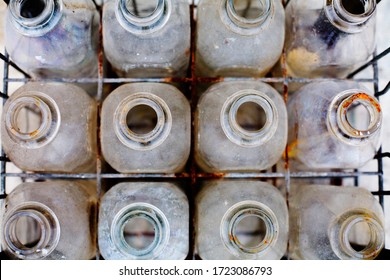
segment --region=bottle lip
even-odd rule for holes
[[[115,5],[116,6],[115,13],[117,19],[122,27],[128,31],[135,34],[140,35],[147,35],[161,29],[166,24],[170,17],[171,13],[172,5],[171,0],[157,0],[157,5],[154,11],[149,15],[145,17],[141,17],[133,14],[127,7],[127,0],[116,0]]]
[[[132,203],[122,208],[115,216],[114,220],[112,221],[110,234],[113,244],[126,258],[133,259],[156,259],[161,254],[168,244],[170,237],[170,228],[168,220],[163,212],[155,206],[148,203]],[[154,239],[152,243],[144,248],[140,249],[134,248],[125,240],[124,233],[124,229],[128,221],[135,218],[139,218],[147,220],[154,228]]]
[[[166,140],[170,133],[172,128],[172,117],[170,109],[164,100],[156,95],[149,92],[139,92],[130,95],[119,104],[114,114],[114,121],[113,125],[118,138],[123,144],[132,149],[142,151],[151,150],[161,145]],[[156,112],[157,118],[157,123],[154,129],[148,133],[144,134],[138,134],[129,129],[127,125],[127,116],[130,110],[139,105],[144,105],[152,108]]]
[[[329,20],[338,28],[343,31],[347,33],[356,33],[361,32],[362,28],[367,21],[373,16],[376,10],[376,0],[365,0],[366,4],[364,8],[365,9],[364,13],[360,14],[354,14],[348,11],[343,5],[341,0],[326,0],[325,7],[325,12]]]
[[[15,256],[21,259],[41,259],[46,257],[52,253],[59,243],[61,230],[59,221],[55,213],[47,206],[38,202],[32,201],[23,203],[8,211],[5,217],[3,226],[4,230],[3,235],[3,240],[5,241],[6,249]],[[28,217],[36,221],[40,228],[41,232],[40,238],[36,245],[30,248],[22,244],[19,240],[16,233],[16,223],[20,217]]]
[[[270,21],[274,15],[274,5],[273,1],[269,0],[263,0],[265,8],[261,14],[257,17],[252,19],[248,19],[239,15],[235,9],[234,4],[234,0],[222,0],[221,2],[220,15],[222,20],[226,26],[234,32],[239,34],[248,35],[248,36],[257,34],[267,27]]]
[[[57,134],[61,123],[61,118],[60,111],[55,101],[50,97],[44,93],[32,91],[28,91],[21,96],[8,100],[8,106],[5,112],[5,127],[11,139],[23,147],[33,149],[39,148],[51,142]],[[17,118],[20,110],[30,105],[34,105],[40,111],[41,119],[40,126],[35,130],[31,132],[21,132],[18,127],[17,122]]]
[[[57,25],[60,20],[62,16],[63,5],[62,0],[43,0],[45,6],[41,13],[37,16],[32,18],[27,18],[22,16],[21,11],[21,5],[25,0],[11,0],[8,7],[8,10],[15,27],[24,35],[32,37],[35,37],[43,35],[53,29]]]
[[[354,209],[343,213],[339,216],[331,223],[330,234],[331,246],[337,256],[341,259],[358,259],[362,260],[367,259],[375,259],[378,255],[384,246],[385,242],[384,227],[376,215],[372,212],[366,209]],[[370,241],[364,249],[360,251],[356,251],[349,242],[349,235],[351,230],[356,224],[364,221],[369,226],[370,232]]]
[[[259,91],[250,89],[246,89],[237,92],[228,98],[223,105],[220,115],[221,126],[228,139],[239,146],[252,147],[260,146],[268,142],[274,135],[277,129],[278,115],[274,102],[265,94]],[[236,118],[238,110],[243,103],[254,103],[261,107],[264,111],[266,116],[266,121],[264,125],[260,130],[254,131],[250,131],[246,130],[239,125]]]
[[[254,259],[259,258],[268,252],[274,246],[278,239],[279,231],[279,224],[275,214],[269,207],[262,203],[255,201],[248,200],[237,203],[230,207],[225,213],[221,221],[220,228],[220,236],[223,244],[228,249],[230,253],[239,258],[243,257],[249,259]],[[252,217],[254,216],[262,220],[265,224],[266,230],[264,239],[255,246],[246,246],[239,241],[236,230],[238,225],[241,220],[247,217]]]
[[[378,100],[361,89],[350,89],[340,93],[334,97],[328,109],[328,125],[333,133],[340,139],[349,144],[356,145],[360,145],[376,134],[380,133],[382,122],[382,112],[380,104]],[[356,102],[362,105],[366,108],[370,118],[369,127],[365,130],[360,130],[352,126],[352,125],[348,119],[347,112]]]

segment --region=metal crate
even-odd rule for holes
[[[390,152],[384,152],[380,148],[375,158],[377,162],[377,171],[347,171],[317,172],[313,171],[297,172],[290,171],[287,146],[282,163],[275,166],[270,170],[250,173],[205,173],[200,171],[195,164],[193,154],[194,144],[194,127],[192,123],[192,138],[191,155],[184,172],[177,174],[122,174],[118,173],[105,164],[102,158],[99,143],[99,127],[96,132],[98,145],[96,173],[73,174],[51,173],[33,173],[29,172],[7,173],[7,166],[10,161],[0,146],[0,206],[6,197],[6,178],[17,177],[23,180],[55,180],[59,179],[76,180],[96,180],[96,191],[99,197],[103,194],[105,183],[110,181],[109,186],[113,186],[119,181],[156,180],[161,181],[165,180],[180,182],[184,185],[190,202],[190,212],[192,219],[194,215],[194,197],[199,187],[199,183],[204,180],[220,178],[270,180],[275,184],[277,180],[282,181],[282,190],[286,195],[287,202],[291,179],[331,179],[333,184],[341,184],[342,180],[349,178],[354,180],[354,185],[358,186],[360,176],[370,176],[378,180],[378,190],[371,192],[376,196],[383,208],[385,196],[390,197],[390,191],[384,191],[384,177],[383,159],[390,156]],[[283,85],[283,95],[286,102],[289,95],[289,82],[304,83],[334,80],[338,79],[319,79],[291,78],[287,77],[285,63],[283,63],[283,77],[249,78],[214,78],[196,77],[195,72],[195,43],[196,9],[197,0],[192,0],[191,9],[191,64],[187,77],[183,78],[172,77],[147,79],[139,78],[111,78],[103,75],[109,67],[104,64],[101,33],[100,31],[99,56],[99,74],[97,79],[84,78],[76,79],[46,79],[37,81],[47,81],[81,83],[97,83],[98,89],[96,99],[100,110],[103,99],[105,87],[114,87],[124,83],[137,82],[148,82],[171,83],[177,84],[191,102],[192,119],[194,119],[194,112],[196,108],[198,97],[197,86],[210,84],[222,81],[253,80]],[[378,84],[378,60],[390,53],[390,47],[349,75],[348,78],[360,82],[371,83],[378,98],[390,89],[390,83],[380,92]],[[0,57],[4,62],[3,88],[0,94],[4,105],[9,93],[9,83],[25,83],[31,80],[30,76],[22,70],[10,60],[5,50],[4,54],[0,53]],[[190,223],[190,251],[187,259],[198,259],[194,246],[194,223]],[[366,79],[352,79],[355,75],[368,67],[372,67],[374,77]],[[24,75],[24,78],[14,78],[10,76],[9,71],[10,66],[14,68]],[[390,250],[383,249],[378,259],[390,259]],[[281,62],[285,62],[285,51],[283,53]],[[98,109],[98,126],[100,123],[100,114]],[[102,258],[97,251],[96,259]],[[102,11],[101,7],[97,5],[100,15]],[[2,253],[0,259],[6,258]],[[284,4],[288,5],[288,0]]]

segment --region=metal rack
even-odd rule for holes
[[[283,160],[282,168],[274,166],[272,170],[249,173],[203,173],[196,166],[193,155],[194,129],[192,124],[192,147],[190,159],[184,172],[176,174],[122,174],[112,171],[105,163],[101,155],[101,150],[99,144],[99,127],[96,133],[98,141],[98,147],[96,173],[73,174],[57,173],[32,173],[28,172],[12,173],[7,172],[7,166],[10,161],[0,146],[0,199],[4,200],[6,196],[6,178],[17,177],[23,179],[44,180],[57,179],[80,180],[96,180],[96,189],[98,196],[102,195],[106,181],[115,180],[170,180],[184,183],[190,202],[191,215],[193,218],[194,206],[194,197],[199,187],[199,182],[208,179],[226,178],[235,179],[242,178],[264,180],[284,180],[283,187],[286,194],[288,194],[291,179],[312,179],[317,178],[341,180],[347,178],[353,178],[357,187],[360,176],[367,176],[376,177],[378,181],[378,189],[372,193],[379,198],[380,205],[384,206],[384,200],[386,196],[390,197],[390,191],[384,191],[384,178],[383,159],[390,156],[390,152],[384,152],[380,148],[375,158],[378,164],[377,171],[364,172],[359,170],[349,171],[315,172],[294,172],[290,170],[287,146]],[[195,73],[195,33],[196,21],[195,17],[196,1],[193,0],[190,6],[191,12],[191,65],[186,78],[155,78],[151,79],[133,78],[112,78],[103,76],[106,71],[103,59],[102,39],[100,31],[99,56],[99,74],[97,79],[86,78],[74,79],[45,79],[44,81],[83,83],[97,83],[98,89],[96,98],[99,110],[103,100],[105,86],[113,86],[125,83],[137,82],[179,83],[187,90],[183,91],[191,103],[192,119],[193,119],[198,97],[197,88],[198,84],[209,84],[224,81],[249,80],[283,84],[283,95],[286,102],[289,94],[289,83],[304,83],[334,80],[338,79],[316,79],[294,78],[287,77],[285,63],[285,52],[282,56],[283,77],[249,78],[207,78],[197,77]],[[390,47],[349,75],[348,79],[360,82],[371,83],[378,98],[390,89],[390,81],[381,92],[378,85],[378,60],[390,53]],[[9,95],[9,83],[24,83],[30,81],[31,77],[11,61],[6,51],[0,55],[0,59],[4,61],[4,67],[3,88],[0,94],[4,104]],[[368,79],[352,79],[355,75],[367,67],[373,67],[373,77]],[[194,228],[191,228],[190,249],[188,259],[197,259],[193,244]],[[14,68],[24,75],[24,78],[11,78],[9,71],[10,66]],[[390,259],[390,250],[384,249],[379,257],[381,259]],[[98,111],[98,123],[100,123],[100,116]],[[96,6],[101,14],[101,7]],[[290,1],[284,1],[286,6]],[[100,258],[98,251],[96,258]],[[106,184],[110,186],[115,184]]]

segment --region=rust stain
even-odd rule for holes
[[[39,132],[39,130],[35,130],[35,131],[29,133],[30,138],[31,137],[35,137]]]
[[[365,93],[357,93],[352,96],[343,104],[343,108],[345,109],[349,107],[353,102],[359,99],[366,100],[370,102],[376,109],[379,113],[381,112],[381,108],[379,103],[372,97],[368,95]],[[343,113],[346,114],[346,111]]]
[[[197,175],[199,176],[197,177],[202,178],[206,178],[217,179],[225,177],[226,174],[224,173],[201,173]]]

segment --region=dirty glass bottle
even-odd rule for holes
[[[2,227],[2,249],[12,259],[34,260],[38,259],[55,260],[71,260],[92,259],[96,254],[96,226],[95,222],[97,201],[94,184],[87,182],[65,181],[52,181],[46,182],[23,183],[14,189],[6,198],[6,207]]]
[[[379,203],[369,191],[360,187],[341,187],[322,185],[297,185],[292,188],[289,199],[290,213],[290,257],[294,259],[337,259],[350,260],[355,259],[360,260],[376,258],[384,246],[385,232],[383,211]],[[354,240],[354,235],[360,237]]]
[[[12,94],[5,104],[3,110],[1,126],[2,144],[5,152],[11,161],[22,170],[45,172],[94,172],[96,165],[96,128],[97,122],[96,103],[85,91],[75,85],[60,83],[51,83],[29,82]]]
[[[105,52],[107,59],[120,77],[164,77],[171,76],[178,77],[185,76],[189,65],[190,57],[190,12],[188,0],[110,0],[105,2],[103,10],[103,41]]]
[[[203,0],[199,2],[197,13],[196,54],[196,68],[198,75],[214,77],[219,76],[264,76],[278,60],[282,52],[284,42],[285,22],[284,9],[280,0]]]
[[[101,138],[102,152],[105,159],[113,168],[120,172],[127,173],[141,172],[146,173],[170,173],[179,172],[186,164],[190,151],[190,132],[191,128],[190,113],[190,107],[188,101],[180,91],[171,85],[152,83],[132,83],[120,87],[113,91],[104,102],[102,109]]]
[[[98,61],[97,52],[99,25],[99,15],[92,0],[10,0],[7,11],[5,26],[5,45],[11,59],[34,78],[97,78]]]
[[[286,60],[288,75],[295,77],[305,77],[309,78],[326,77],[344,78],[355,69],[366,62],[373,53],[375,48],[376,12],[376,0],[293,0],[287,5],[286,12]]]
[[[379,146],[382,122],[382,112],[378,100],[370,94],[369,90],[355,82],[346,81],[312,83],[303,87],[290,98],[288,103],[289,123],[289,155],[296,163],[298,168],[307,169],[359,168],[365,165],[369,160],[373,159]]]
[[[223,82],[215,84],[208,89],[201,97],[198,104],[195,119],[195,158],[197,163],[205,172],[251,171],[257,171],[267,169],[276,163],[282,155],[287,142],[287,111],[284,101],[278,92],[270,86],[261,82],[243,81]]]
[[[221,180],[206,182],[196,198],[195,223],[195,247],[201,259],[228,260],[245,259],[249,260],[274,259],[281,259],[286,252],[288,235],[288,214],[286,202],[281,193],[273,186],[267,183],[253,180]]]
[[[189,207],[187,197],[181,189],[172,183],[154,182],[139,182],[135,183],[121,183],[111,188],[103,197],[100,205],[98,231],[98,241],[101,254],[105,259],[152,260],[178,260],[186,258],[189,248]]]

